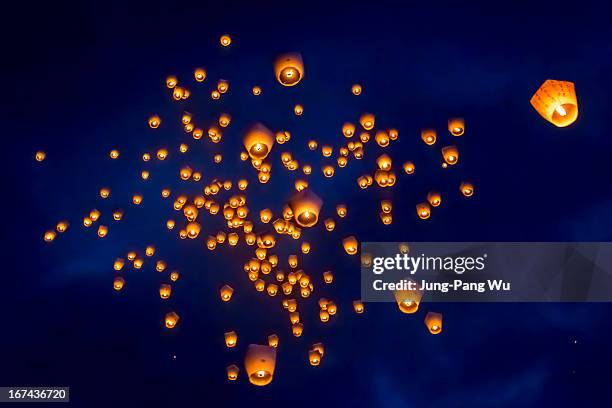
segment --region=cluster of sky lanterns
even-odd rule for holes
[[[289,196],[280,214],[274,214],[268,207],[254,212],[247,205],[247,179],[234,181],[212,178],[198,195],[174,194],[167,187],[161,190],[162,199],[171,199],[173,208],[181,217],[168,219],[165,225],[169,231],[178,230],[179,239],[195,240],[202,235],[203,227],[200,218],[202,213],[224,217],[229,231],[219,231],[204,238],[204,246],[212,252],[220,244],[236,246],[242,237],[246,245],[254,247],[254,255],[244,263],[244,272],[256,291],[272,297],[283,296],[282,306],[288,314],[291,334],[299,338],[304,330],[304,323],[300,321],[299,300],[310,297],[317,284],[328,285],[334,281],[334,272],[326,270],[319,279],[300,268],[300,257],[293,253],[286,258],[287,274],[279,267],[279,257],[271,252],[284,235],[300,241],[303,229],[318,227],[332,233],[338,222],[348,214],[347,205],[340,203],[335,206],[337,218],[329,216],[319,223],[323,201],[311,188],[306,178],[297,178],[294,184],[295,192]],[[321,150],[323,159],[335,157],[338,168],[347,166],[351,155],[354,160],[363,159],[365,146],[372,139],[379,148],[386,149],[399,137],[397,129],[378,129],[375,114],[363,112],[356,123],[346,122],[341,127],[341,143],[339,147],[310,140],[306,144],[311,151]],[[531,104],[543,118],[559,127],[568,126],[577,119],[578,111],[574,84],[570,82],[547,80],[531,98]],[[254,123],[243,133],[241,161],[250,161],[261,184],[269,183],[271,175],[270,157],[275,143],[282,145],[291,141],[291,133],[285,130],[273,132],[261,123]],[[274,377],[279,336],[275,333],[267,336],[267,344],[249,344],[244,357],[244,374],[253,385],[263,386],[269,384]],[[227,113],[220,113],[211,126],[199,126],[192,112],[182,111],[179,126],[197,142],[206,134],[212,143],[219,143],[233,118]],[[304,64],[300,53],[289,53],[278,57],[272,66],[277,83],[285,87],[297,86],[304,78]],[[390,154],[382,153],[377,158],[374,172],[357,177],[358,188],[366,190],[375,183],[380,188],[392,188],[398,181]],[[120,292],[126,287],[125,270],[130,262],[133,269],[142,269],[145,259],[155,256],[155,248],[151,245],[144,250],[144,257],[133,251],[114,261],[113,290]],[[169,271],[165,260],[156,259],[154,269],[168,278],[158,286],[161,301],[168,301],[172,294],[172,284],[179,279],[179,271]],[[395,291],[397,306],[402,313],[413,314],[418,310],[422,295],[420,290]],[[431,190],[423,201],[416,204],[417,218],[424,220],[430,218],[432,209],[442,204],[441,192]],[[188,99],[192,91],[171,74],[164,82],[175,102]],[[289,151],[278,153],[287,171],[293,172],[301,169],[304,176],[312,174],[312,165],[300,163]],[[337,304],[331,300],[322,297],[318,301],[320,322],[326,323],[337,313]],[[440,148],[443,169],[459,162],[459,149],[454,143]],[[425,317],[425,325],[430,333],[439,334],[442,330],[442,314],[429,311]],[[323,343],[315,343],[307,350],[307,362],[313,366],[320,365],[325,352]],[[393,222],[393,204],[390,199],[380,200],[379,217],[384,226]],[[182,181],[202,182],[203,173],[185,164],[177,172]],[[466,129],[463,118],[450,118],[448,122],[448,133],[453,137],[462,137]],[[353,234],[339,239],[347,255],[356,255],[359,251],[359,241]],[[230,81],[219,78],[210,92],[211,99],[218,100],[230,90]],[[69,221],[63,220],[43,234],[43,241],[50,242],[68,229]],[[424,128],[419,135],[425,146],[434,147],[439,139],[436,129]],[[164,315],[163,324],[169,331],[179,324],[180,316],[171,309]],[[147,162],[154,158],[163,162],[169,155],[168,149],[161,147],[154,153],[144,152],[142,161]],[[93,208],[83,219],[83,227],[90,228],[100,221],[101,212]],[[231,302],[236,289],[225,283],[218,291],[222,303]],[[230,349],[235,348],[238,341],[238,333],[233,330],[224,333],[225,346]],[[236,382],[241,371],[239,365],[231,364],[226,367],[227,380]],[[473,197],[475,185],[464,180],[458,188],[464,197]],[[192,79],[197,83],[206,83],[208,76],[205,68],[195,68]],[[336,172],[334,164],[326,163],[320,167],[324,178],[332,178]],[[147,119],[150,129],[158,129],[164,123],[159,115],[153,114]],[[404,161],[401,167],[406,175],[414,175],[416,167],[412,161]],[[353,313],[364,314],[365,304],[358,299],[352,302]],[[108,199],[112,193],[110,187],[105,186],[99,189],[99,199]],[[311,243],[303,240],[300,245],[301,256],[311,253]],[[224,49],[232,44],[232,38],[226,34],[218,40]],[[363,93],[362,84],[352,84],[351,93],[357,97]],[[124,209],[114,209],[111,220],[120,221],[124,215]],[[97,234],[101,239],[108,234],[108,227],[98,223]],[[132,203],[138,207],[144,198],[139,192],[132,195]],[[44,150],[35,152],[35,161],[42,162],[47,158]],[[303,116],[305,106],[297,104],[293,108],[294,115]],[[250,89],[253,96],[262,95],[262,87],[255,85]],[[189,145],[181,142],[178,150],[182,155],[189,151]],[[120,151],[114,148],[108,155],[113,160],[120,158]],[[367,254],[361,254],[362,266],[372,261]],[[217,195],[232,191],[225,200],[215,200]],[[145,181],[149,179],[149,171],[143,169],[140,177]],[[223,156],[216,154],[212,160],[220,165]],[[406,253],[409,247],[405,243],[399,252]]]

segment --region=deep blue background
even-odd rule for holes
[[[341,252],[338,240],[351,232],[363,240],[609,241],[612,237],[611,139],[609,133],[612,57],[609,7],[595,3],[438,4],[328,3],[315,5],[286,2],[268,6],[217,1],[110,6],[106,4],[14,5],[4,13],[3,110],[5,235],[2,343],[0,385],[70,385],[73,406],[256,406],[267,404],[301,406],[609,406],[607,367],[611,364],[609,304],[425,305],[417,316],[401,315],[392,304],[368,305],[362,317],[351,312],[351,301],[359,296],[357,263]],[[240,266],[253,249],[219,247],[212,256],[201,241],[180,241],[163,227],[168,216],[178,218],[159,193],[162,186],[193,193],[200,187],[177,181],[178,167],[186,162],[203,172],[204,178],[248,176],[252,182],[248,199],[253,211],[269,206],[278,214],[296,175],[283,170],[278,155],[289,150],[302,162],[314,165],[311,187],[325,199],[324,214],[332,214],[335,202],[348,202],[350,212],[332,235],[314,231],[303,234],[314,246],[305,266],[316,277],[328,266],[337,273],[332,288],[319,286],[300,311],[307,324],[302,338],[294,339],[279,300],[255,293]],[[390,151],[397,164],[412,159],[418,167],[414,177],[400,176],[394,191],[358,190],[354,178],[372,168],[376,149],[370,141],[363,162],[352,161],[329,181],[320,175],[321,156],[306,150],[306,139],[342,143],[340,128],[345,120],[355,121],[363,110],[373,111],[381,127],[396,127],[401,135]],[[292,141],[275,148],[271,183],[256,186],[254,170],[237,158],[243,128],[256,120],[292,132]],[[581,114],[573,126],[560,130],[541,119],[528,103],[533,92],[547,78],[575,81]],[[281,336],[276,376],[271,386],[257,390],[242,376],[236,384],[225,380],[225,365],[241,362],[246,344],[263,341],[273,331]],[[148,263],[143,270],[127,272],[124,292],[112,291],[113,259],[155,243],[159,255],[183,274],[168,305],[156,293],[162,278]],[[202,125],[225,110],[234,119],[220,146],[205,139],[193,143],[177,124],[181,110],[189,109]],[[288,49],[302,52],[306,66],[305,80],[296,88],[283,88],[274,82],[272,58]],[[441,170],[438,150],[425,147],[417,134],[421,126],[437,126],[443,143],[460,143],[460,164],[451,170]],[[431,188],[442,191],[444,203],[426,223],[416,219],[414,206]],[[103,241],[81,226],[81,218],[95,206],[111,231]],[[179,104],[171,101],[163,80],[171,72],[192,89],[192,98]],[[139,179],[142,152],[168,146],[170,159],[146,164],[152,176],[146,183]],[[336,300],[340,311],[326,326],[318,322],[316,300],[322,295]],[[426,309],[444,312],[445,332],[438,336],[428,335],[422,321]],[[466,118],[466,136],[452,142],[445,132],[446,119],[455,114]],[[71,221],[70,229],[50,246],[41,242],[42,233],[64,217]],[[394,225],[384,228],[377,218],[380,197],[394,198]],[[323,341],[328,349],[320,368],[307,366],[306,350],[315,341]],[[230,80],[230,92],[218,103],[207,99],[212,85],[218,77]],[[170,333],[162,329],[162,317],[170,305],[182,315],[180,325]],[[476,195],[471,201],[461,198],[456,187],[464,177],[476,183]],[[228,281],[238,290],[229,305],[219,302],[217,288]],[[238,348],[229,351],[223,347],[223,331],[238,330]],[[222,229],[220,219],[202,215],[205,234]],[[196,66],[206,67],[209,79],[197,85],[190,76]],[[159,130],[150,131],[145,118],[158,112],[164,121]],[[227,50],[218,47],[218,36],[228,31],[235,41]],[[126,209],[123,223],[107,220],[115,206]],[[111,200],[101,202],[96,194],[103,184],[112,187]],[[135,209],[129,202],[134,192],[144,193],[144,205]],[[349,93],[352,82],[363,83],[364,93],[358,99]],[[49,154],[44,164],[33,162],[34,151],[43,148]],[[304,104],[305,114],[298,119],[290,113],[295,102]],[[176,148],[181,141],[190,142],[191,152],[181,157]],[[254,83],[263,86],[263,95],[256,99],[248,92]],[[212,154],[224,152],[223,166],[212,166]],[[119,147],[121,159],[110,162],[107,151]],[[297,243],[285,240],[284,249],[297,251]]]

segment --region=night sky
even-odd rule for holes
[[[149,2],[137,5],[80,2],[68,5],[13,5],[3,13],[2,36],[4,41],[2,130],[4,175],[4,322],[0,339],[0,386],[71,386],[71,405],[82,407],[139,406],[205,407],[282,405],[291,406],[437,407],[610,406],[607,368],[612,362],[612,307],[607,304],[423,304],[417,315],[404,315],[392,304],[367,304],[363,316],[353,313],[351,302],[359,297],[359,260],[342,252],[339,239],[352,233],[364,241],[612,241],[611,139],[609,129],[611,99],[612,39],[608,5],[585,2],[439,4],[435,7],[417,4],[287,2],[264,5],[222,2]],[[248,200],[253,215],[266,206],[278,215],[298,175],[285,170],[278,157],[285,150],[314,167],[309,186],[324,199],[323,218],[333,214],[336,202],[348,203],[349,214],[330,235],[319,226],[302,234],[314,247],[302,266],[319,280],[314,292],[299,310],[306,326],[302,338],[294,338],[279,299],[255,292],[241,268],[254,247],[221,245],[211,254],[202,241],[224,227],[221,217],[203,215],[201,239],[183,241],[165,228],[166,218],[180,219],[159,193],[165,185],[175,193],[195,194],[205,185],[179,181],[178,170],[185,163],[203,172],[203,180],[249,178]],[[376,113],[377,127],[398,128],[399,140],[390,147],[399,181],[394,189],[358,189],[355,177],[372,170],[380,148],[370,141],[363,161],[352,160],[330,180],[320,175],[321,155],[306,149],[309,138],[339,146],[342,122],[356,122],[363,111]],[[560,129],[542,119],[528,102],[545,79],[574,81],[581,114],[571,127]],[[274,130],[289,129],[292,141],[272,148],[272,181],[260,186],[253,168],[238,158],[244,128],[258,120]],[[249,384],[243,369],[237,382],[226,381],[225,366],[241,363],[248,343],[264,343],[271,332],[281,336],[274,381],[263,389]],[[157,290],[163,278],[148,261],[140,272],[128,268],[124,291],[113,291],[113,259],[154,243],[160,258],[182,273],[169,302],[160,301]],[[227,111],[233,119],[218,146],[205,137],[196,142],[179,127],[181,111],[190,110],[202,126]],[[287,50],[303,54],[305,79],[293,89],[280,86],[273,77],[273,59]],[[427,221],[418,220],[414,207],[431,189],[442,192],[443,203]],[[103,240],[82,226],[82,218],[93,208],[99,209],[110,233]],[[172,73],[193,92],[187,101],[173,102],[164,80]],[[319,323],[317,301],[321,295],[335,300],[340,310],[328,324]],[[456,168],[442,170],[439,147],[457,142],[461,157]],[[428,309],[444,313],[444,333],[429,335],[422,321]],[[445,129],[448,117],[464,116],[467,130],[461,140],[452,140]],[[381,197],[394,200],[394,224],[384,227],[377,216]],[[41,236],[61,219],[68,219],[72,225],[49,246]],[[320,340],[327,349],[320,367],[308,366],[307,349]],[[434,149],[425,146],[418,135],[421,127],[436,127],[440,140]],[[230,80],[230,91],[215,103],[208,95],[219,78]],[[141,154],[168,147],[169,159],[142,163]],[[284,239],[277,244],[282,263],[287,253],[300,251],[296,240]],[[182,319],[172,332],[163,328],[163,315],[172,308]],[[228,282],[237,290],[228,304],[220,303],[217,289]],[[457,189],[461,180],[474,181],[476,196],[466,200]],[[237,330],[239,346],[229,350],[224,347],[223,332]],[[328,268],[336,273],[334,284],[324,288],[319,275]],[[207,69],[208,79],[200,85],[193,80],[193,69],[201,66]],[[399,165],[407,159],[416,162],[416,174],[406,177]],[[157,131],[147,127],[147,118],[155,112],[164,121]],[[221,48],[217,39],[226,32],[234,38],[230,48]],[[117,206],[126,211],[119,224],[108,218]],[[350,93],[352,83],[363,84],[363,94],[357,98]],[[97,197],[101,186],[112,188],[109,201]],[[48,152],[44,163],[33,160],[38,148]],[[144,195],[141,207],[131,205],[132,193]],[[292,114],[296,102],[305,106],[301,118]],[[107,158],[112,147],[122,152],[118,161]],[[264,93],[255,99],[249,89],[260,84]],[[177,153],[181,142],[191,145],[187,156]],[[212,164],[214,153],[224,154],[222,165]],[[152,172],[149,181],[140,180],[141,169]]]

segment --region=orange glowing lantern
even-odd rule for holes
[[[229,365],[226,369],[227,375],[228,380],[233,381],[237,380],[239,372],[239,367],[235,366],[237,365],[231,364],[233,365]]]
[[[98,228],[98,235],[100,238],[104,238],[107,234],[108,233],[108,229],[106,226],[102,225],[101,224]]]
[[[284,86],[295,86],[301,81],[304,75],[304,66],[302,58],[299,53],[291,53],[282,55],[275,60],[274,68],[276,77],[279,83]]]
[[[296,116],[301,116],[303,114],[304,110],[302,105],[298,104],[294,106],[294,112]]]
[[[252,159],[259,159],[263,160],[268,154],[272,148],[275,140],[273,134],[264,126],[260,124],[255,124],[249,128],[243,139],[244,146]]]
[[[247,374],[251,383],[258,386],[264,386],[268,384],[272,381],[274,373],[276,361],[276,349],[273,347],[262,345],[250,344],[247,349],[244,363]]]
[[[237,334],[235,331],[232,331],[224,333],[225,343],[228,348],[232,348],[236,346],[238,338]]]
[[[56,225],[56,231],[60,233],[62,233],[66,231],[69,225],[68,221],[62,220],[63,221],[59,221]]]
[[[448,129],[452,136],[457,136],[455,137],[462,136],[464,133],[465,127],[464,120],[463,118],[452,118],[448,120]]]
[[[177,324],[180,318],[179,317],[175,312],[170,312],[166,314],[165,319],[165,324],[166,328],[171,329],[173,329]]]
[[[206,71],[202,68],[196,68],[194,72],[194,77],[197,82],[203,82],[206,78]]]
[[[261,95],[262,91],[261,87],[257,86],[253,86],[252,90],[252,94],[255,96],[257,96]]]
[[[474,187],[472,183],[466,182],[462,182],[460,186],[460,190],[465,197],[471,197],[474,193]]]
[[[153,115],[149,117],[148,122],[150,128],[154,129],[158,128],[161,123],[161,120],[159,116],[157,115]]]
[[[424,322],[431,334],[437,334],[441,333],[442,329],[442,318],[443,318],[442,314],[433,312],[428,312],[425,317]]]
[[[160,298],[165,300],[169,298],[171,295],[171,285],[169,284],[161,284],[159,290],[159,292]]]
[[[55,239],[56,235],[55,231],[49,230],[50,231],[46,231],[43,236],[43,240],[46,242],[51,242]]]
[[[166,78],[166,86],[171,89],[175,87],[177,85],[178,81],[176,76],[171,75]]]
[[[360,95],[362,92],[362,86],[359,84],[354,84],[351,89],[351,92],[356,96]]]
[[[439,192],[432,191],[428,193],[427,198],[428,201],[432,207],[438,207],[441,203],[441,196]]]
[[[295,337],[299,337],[302,335],[303,331],[303,324],[301,323],[296,323],[292,325],[292,333]]]
[[[270,347],[277,348],[279,343],[279,339],[278,335],[274,334],[272,334],[267,337],[268,341],[268,344]]]
[[[431,211],[430,207],[428,203],[420,203],[416,205],[416,210],[419,217],[419,218],[423,219],[427,219],[431,216]]]
[[[345,137],[347,138],[351,138],[355,133],[355,126],[351,123],[345,122],[342,128],[342,132]]]
[[[319,215],[323,202],[316,194],[308,189],[296,193],[292,196],[289,202],[289,206],[297,224],[303,227],[312,227],[317,223]]]
[[[403,168],[406,174],[413,174],[415,170],[415,165],[410,161],[408,161],[404,163]]]
[[[457,162],[459,157],[459,153],[457,147],[455,146],[446,146],[441,149],[441,151],[444,161],[449,165],[455,165]]]
[[[225,34],[220,37],[220,42],[221,46],[226,47],[230,45],[232,41],[231,37],[227,34]]]
[[[411,314],[415,313],[418,309],[422,296],[422,292],[417,283],[410,279],[407,280],[411,286],[404,290],[398,290],[394,291],[394,295],[399,308],[402,312],[407,314]]]
[[[345,238],[344,238],[342,242],[343,243],[343,247],[347,254],[351,255],[355,255],[357,253],[358,249],[358,242],[355,236],[349,236]]]
[[[122,290],[125,284],[125,279],[122,277],[115,277],[114,279],[113,286],[114,290],[118,291]]]
[[[435,143],[437,139],[437,134],[435,129],[422,129],[421,132],[421,138],[425,144],[430,145],[436,144]]]
[[[364,311],[364,305],[362,301],[360,300],[355,300],[353,301],[353,305],[354,311],[358,314],[362,314]]]
[[[361,125],[365,130],[372,130],[375,124],[375,117],[373,114],[369,113],[363,113],[360,117],[359,121]]]
[[[578,103],[573,82],[554,80],[546,80],[531,98],[530,103],[541,116],[548,121],[558,127],[565,127],[575,122],[578,116]]]

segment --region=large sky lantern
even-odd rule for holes
[[[442,314],[434,312],[428,312],[425,317],[424,322],[431,334],[437,334],[441,333],[442,329],[442,318],[443,318]]]
[[[299,226],[307,228],[316,225],[323,202],[316,194],[309,189],[304,190],[296,193],[290,198],[289,203],[290,208],[294,216],[295,221]]]
[[[260,123],[258,123],[251,126],[244,135],[243,142],[245,148],[251,158],[255,160],[262,160],[267,157],[274,144],[275,140],[273,133]]]
[[[250,344],[247,349],[244,364],[250,383],[259,386],[264,386],[268,384],[272,381],[274,375],[276,360],[276,348],[264,345]]]
[[[415,313],[418,309],[422,296],[422,292],[417,284],[415,289],[398,290],[394,291],[394,295],[399,309],[402,313],[409,314]],[[409,278],[406,280],[416,283],[411,279]]]
[[[274,69],[276,78],[281,85],[290,87],[298,84],[304,76],[304,66],[302,58],[299,53],[288,53],[279,56],[274,63]]]
[[[575,122],[578,116],[578,103],[573,82],[556,80],[546,80],[531,98],[530,103],[541,116],[548,121],[558,127],[565,127],[570,125]]]

